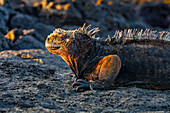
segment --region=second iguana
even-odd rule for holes
[[[143,32],[142,30],[132,30],[130,29],[122,31],[116,31],[115,35],[111,38],[109,37],[105,40],[102,38],[94,38],[95,33],[100,30],[97,28],[90,29],[91,25],[86,27],[84,26],[74,30],[69,30],[57,29],[47,37],[45,45],[48,51],[54,54],[60,55],[69,66],[75,75],[76,79],[75,83],[73,83],[73,87],[77,90],[92,89],[103,89],[111,86],[115,87],[124,86],[135,86],[143,88],[158,89],[163,90],[170,89],[170,33],[165,31],[159,32],[153,31],[148,29]]]

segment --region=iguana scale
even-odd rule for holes
[[[49,52],[55,54],[60,55],[69,66],[75,75],[76,79],[75,83],[73,83],[73,87],[76,87],[77,90],[92,89],[103,89],[111,86],[115,87],[124,86],[135,86],[143,88],[158,89],[163,90],[170,89],[170,32],[166,31],[158,32],[147,29],[143,32],[143,30],[132,30],[130,29],[122,31],[116,31],[115,35],[111,39],[109,35],[105,41],[103,38],[95,38],[94,36],[99,30],[99,28],[90,29],[91,25],[86,27],[84,26],[74,30],[64,30],[59,28],[49,35],[46,40],[45,45]]]

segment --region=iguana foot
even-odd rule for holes
[[[119,56],[115,55],[110,55],[103,57],[98,63],[96,66],[95,71],[92,73],[91,74],[89,78],[86,79],[90,81],[87,81],[83,79],[78,79],[74,84],[73,82],[73,87],[76,87],[76,90],[79,91],[84,90],[82,91],[86,90],[101,89],[103,89],[113,85],[114,81],[118,74],[121,67],[121,61]],[[91,77],[93,78],[90,78]]]
[[[77,81],[73,83],[73,88],[77,87],[76,88],[76,91],[80,91],[89,90],[93,90],[92,86],[91,86],[90,82],[87,81],[82,79],[78,79]]]

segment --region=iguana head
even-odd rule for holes
[[[98,30],[100,29],[96,28],[90,30],[91,25],[90,25],[86,27],[85,28],[85,23],[82,28],[81,26],[79,29],[71,30],[64,30],[59,28],[54,31],[48,36],[46,40],[45,45],[49,52],[51,52],[51,53],[63,56],[63,53],[64,55],[67,51],[67,54],[71,52],[73,52],[73,48],[75,50],[77,49],[76,46],[82,46],[80,45],[84,46],[83,45],[79,43],[81,39],[81,43],[84,42],[88,41],[86,40],[91,40],[96,32],[100,31]]]
[[[51,53],[60,55],[67,47],[68,49],[68,47],[73,39],[74,35],[73,37],[74,32],[73,34],[74,31],[69,31],[69,32],[61,29],[56,29],[55,31],[48,36],[46,40],[45,45],[49,52],[51,52]]]

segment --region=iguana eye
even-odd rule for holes
[[[70,40],[71,39],[66,39],[66,42],[69,42]]]

